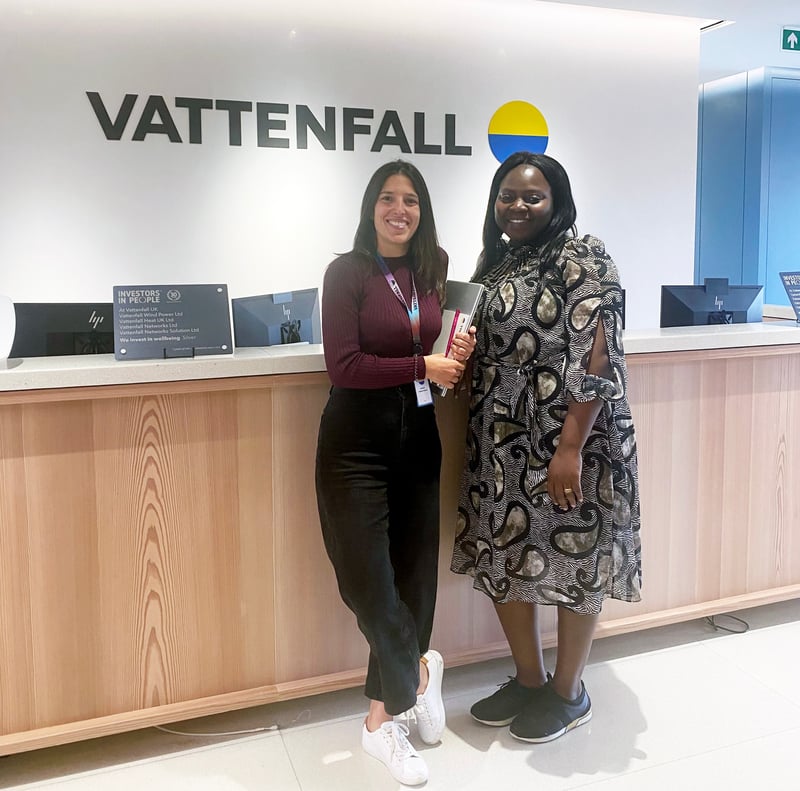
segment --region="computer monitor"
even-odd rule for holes
[[[16,325],[15,339],[10,354],[11,358],[114,353],[113,312],[112,303],[15,303]]]
[[[232,309],[235,347],[267,346],[294,343],[321,343],[321,323],[318,288],[311,288],[273,294],[237,298],[232,300]]]
[[[703,285],[663,285],[661,291],[661,306],[660,327],[670,327],[757,322],[762,321],[763,303],[763,287],[758,285],[730,285],[727,278],[706,278]]]

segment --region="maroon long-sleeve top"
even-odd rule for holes
[[[327,370],[332,383],[339,387],[369,389],[391,387],[413,382],[415,373],[412,334],[408,312],[392,291],[377,264],[351,252],[338,257],[329,266],[324,277],[322,301],[322,323],[324,350]],[[441,309],[436,291],[424,294],[417,283],[423,355],[430,354],[433,344],[441,329]],[[387,266],[393,274],[409,307],[411,303],[411,284],[410,257],[385,258]],[[425,361],[419,356],[416,362],[416,377],[425,378]]]

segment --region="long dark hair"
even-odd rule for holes
[[[370,179],[362,199],[360,218],[353,245],[354,252],[360,253],[372,262],[377,254],[377,239],[374,224],[374,212],[378,197],[387,179],[394,175],[403,175],[410,180],[419,199],[420,222],[409,244],[409,253],[416,282],[421,292],[426,293],[436,290],[441,301],[444,293],[445,275],[445,260],[440,251],[429,192],[421,173],[413,164],[399,159],[383,165],[377,169]]]
[[[577,213],[568,176],[564,168],[558,161],[546,155],[522,151],[510,155],[498,168],[492,180],[483,229],[483,247],[473,279],[477,281],[493,270],[500,260],[504,247],[501,241],[501,232],[495,220],[495,204],[502,181],[509,172],[520,165],[530,165],[538,169],[550,185],[553,204],[553,212],[548,224],[535,240],[544,269],[554,265],[566,241],[576,235],[575,222]]]

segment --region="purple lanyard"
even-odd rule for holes
[[[375,258],[391,290],[406,309],[410,322],[414,347],[414,354],[421,355],[423,351],[420,332],[421,325],[418,298],[413,273],[410,273],[411,277],[412,300],[410,309],[398,285],[396,280],[388,268],[382,256],[376,253]]]

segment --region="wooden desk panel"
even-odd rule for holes
[[[361,682],[367,651],[352,615],[341,604],[319,534],[313,478],[317,425],[329,389],[325,374],[300,374],[0,393],[0,754],[85,738],[353,685]],[[639,439],[643,518],[644,601],[636,605],[608,601],[599,627],[600,636],[800,596],[800,470],[800,346],[630,355],[630,395]],[[508,652],[489,600],[448,570],[466,421],[465,402],[448,396],[437,407],[443,441],[441,587],[433,639],[451,666]],[[545,644],[555,641],[555,610],[544,612]]]

